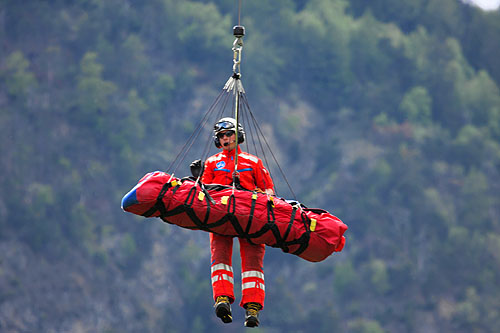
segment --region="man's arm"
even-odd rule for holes
[[[256,182],[257,187],[261,189],[267,194],[274,194],[274,184],[267,169],[263,166],[262,160],[259,159],[257,163],[257,167],[255,171],[256,172],[255,176]]]
[[[205,161],[204,170],[203,174],[201,179],[203,184],[211,184],[214,178],[213,168],[210,167],[210,164],[207,159],[207,161]]]

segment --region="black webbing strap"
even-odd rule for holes
[[[191,208],[194,202],[194,201],[196,194],[196,188],[197,187],[193,186],[188,193],[188,196],[187,196],[185,201],[184,204],[186,207]]]
[[[251,228],[251,227],[253,220],[256,204],[257,198],[257,194],[258,193],[254,192],[252,194],[252,200],[251,207],[249,215],[249,217],[245,231],[246,234],[248,234]]]
[[[235,215],[236,209],[236,199],[233,193],[231,195],[228,200],[228,204],[226,217],[231,223],[232,224],[235,231],[238,235],[238,237],[249,239],[248,237],[248,233],[244,231]]]
[[[268,199],[267,206],[267,213],[268,222],[267,224],[269,228],[272,232],[276,240],[276,243],[271,246],[280,248],[284,245],[284,241],[281,236],[279,229],[276,224],[276,221],[274,213],[274,209],[273,201],[269,200]]]
[[[191,227],[185,227],[189,229],[197,229],[212,232],[211,230],[230,221],[238,237],[246,239],[253,244],[252,239],[260,237],[271,229],[276,242],[268,246],[280,248],[285,252],[289,252],[289,246],[294,245],[300,245],[298,249],[291,253],[299,256],[308,246],[310,238],[310,220],[304,212],[301,213],[301,220],[304,225],[305,231],[299,238],[291,241],[286,241],[291,231],[299,207],[294,205],[289,223],[287,229],[282,237],[276,222],[274,211],[274,205],[272,200],[268,200],[267,205],[267,217],[268,221],[261,229],[254,233],[249,234],[254,216],[257,198],[253,194],[251,208],[246,228],[243,229],[235,214],[236,210],[236,198],[233,193],[228,199],[227,208],[227,213],[220,219],[212,223],[208,223],[211,207],[214,201],[209,195],[205,195],[205,199],[207,208],[203,221],[197,216],[192,206],[196,197],[196,185],[191,188],[184,203],[171,210],[167,211],[163,202],[163,198],[168,190],[173,186],[170,182],[164,185],[157,198],[155,205],[141,215],[148,217],[152,216],[156,211],[160,211],[160,218],[169,224],[168,217],[186,213],[195,225]],[[211,187],[210,190],[222,190],[228,188],[224,186]],[[173,190],[174,194],[180,186],[175,186]]]
[[[286,240],[290,232],[293,225],[293,224],[297,210],[298,207],[297,206],[293,206],[293,208],[290,221],[283,237],[283,240]],[[287,253],[289,252],[289,248],[284,243],[281,247],[283,251]]]
[[[195,210],[192,207],[194,200],[196,196],[196,187],[192,187],[184,203],[171,210],[161,214],[160,218],[167,223],[171,223],[167,218],[171,216],[174,216],[179,214],[186,213],[195,225],[191,227],[183,227],[189,229],[196,229],[203,230],[208,232],[212,232],[211,229],[220,226],[229,221],[231,217],[229,213],[219,220],[213,223],[208,223],[211,208],[210,203],[215,204],[215,202],[208,193],[208,192],[201,187],[203,193],[207,192],[204,199],[207,206],[205,216],[203,221],[200,220],[196,214]],[[237,220],[234,216],[234,221],[232,221],[233,226],[237,224]]]
[[[228,199],[227,210],[228,214],[230,214],[234,215],[236,210],[236,199],[234,195],[235,194],[231,194]],[[231,209],[232,207],[232,211]]]
[[[304,225],[305,229],[305,233],[298,239],[297,239],[295,243],[300,245],[298,249],[293,252],[292,253],[296,255],[300,255],[308,246],[310,238],[310,220],[304,212],[302,212],[301,215],[302,221]]]
[[[248,220],[247,223],[244,234],[245,234],[245,238],[246,238],[248,242],[255,245],[251,240],[252,239],[248,236],[250,231],[254,216],[255,209],[257,200],[257,194],[254,190],[252,193],[252,200],[251,207]]]
[[[190,218],[196,226],[189,229],[198,229],[202,230],[209,231],[209,228],[207,228],[207,223],[209,218],[210,212],[210,203],[214,200],[209,196],[205,194],[204,198],[207,204],[207,207],[204,219],[203,221],[200,220],[192,207],[197,192],[196,190],[196,186],[193,186],[190,190],[186,199],[183,205],[177,208],[181,207],[180,213],[185,212]],[[205,193],[202,188],[200,185],[201,193]]]
[[[280,248],[285,252],[289,252],[289,246],[294,245],[300,245],[298,249],[291,253],[296,255],[300,255],[307,248],[309,244],[310,234],[310,230],[308,224],[309,219],[305,213],[301,213],[302,221],[305,227],[305,233],[303,234],[297,239],[290,241],[286,241],[294,222],[297,209],[297,207],[294,207],[291,218],[286,231],[282,238],[280,232],[275,222],[273,206],[272,201],[268,201],[268,223],[263,227],[259,233],[259,236],[266,232],[270,229],[273,233],[276,240],[276,243],[268,246]],[[249,236],[252,238],[255,234]]]
[[[156,211],[160,211],[160,215],[166,214],[166,210],[162,199],[168,190],[172,187],[172,182],[168,182],[163,185],[163,186],[158,196],[157,197],[156,202],[152,207],[142,214],[142,216],[147,217],[151,217]]]

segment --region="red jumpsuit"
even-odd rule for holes
[[[265,244],[253,245],[246,240],[239,238],[242,269],[242,297],[240,306],[250,302],[260,303],[264,307],[265,289],[263,266],[263,261],[265,250]],[[233,241],[232,237],[218,235],[210,233],[211,257],[211,275],[214,300],[219,296],[229,296],[231,304],[235,301],[234,292],[234,279],[232,265],[232,253]],[[268,172],[259,158],[243,151],[238,147],[238,169],[240,184],[245,188],[251,190],[257,189],[264,190],[273,189],[274,185]],[[233,179],[235,150],[229,151],[225,150],[207,159],[205,163],[205,170],[202,177],[202,182],[206,184],[214,183],[225,185],[232,185]]]

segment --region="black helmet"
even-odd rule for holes
[[[217,148],[221,148],[220,139],[216,136],[221,132],[225,132],[223,131],[231,130],[235,131],[236,129],[236,122],[235,118],[225,117],[216,122],[214,126],[214,133],[213,140],[214,138],[214,143]],[[243,128],[241,124],[238,123],[238,129],[237,127],[238,135],[238,144],[240,144],[244,142],[245,138],[245,133]]]

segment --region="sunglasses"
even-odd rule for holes
[[[236,133],[233,131],[227,131],[225,132],[219,133],[217,134],[217,138],[221,139],[222,138],[225,136],[228,137],[230,137]]]

